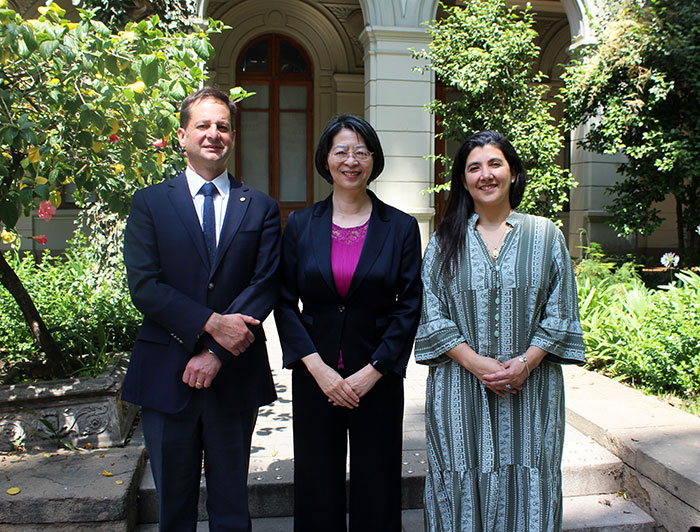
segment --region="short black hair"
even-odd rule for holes
[[[333,118],[326,126],[318,142],[315,154],[315,166],[320,175],[329,183],[333,185],[333,179],[327,166],[328,162],[328,156],[332,147],[333,140],[336,134],[343,129],[348,129],[354,132],[363,139],[367,148],[373,155],[373,168],[368,183],[376,179],[383,170],[385,163],[383,151],[382,147],[376,132],[372,126],[365,120],[353,115],[344,114]]]
[[[197,102],[209,98],[213,98],[222,102],[229,108],[231,130],[235,129],[235,119],[237,111],[236,105],[227,94],[213,87],[205,87],[186,97],[183,101],[180,108],[180,127],[186,129],[191,117],[191,107]]]

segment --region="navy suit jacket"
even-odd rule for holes
[[[267,195],[241,184],[230,176],[230,196],[214,264],[210,264],[203,235],[184,173],[175,178],[137,191],[134,195],[125,233],[124,252],[129,287],[134,304],[145,316],[136,340],[122,392],[122,399],[166,413],[178,413],[188,404],[193,389],[181,381],[188,360],[204,348],[213,350],[223,363],[212,384],[212,389],[223,406],[233,411],[257,407],[276,399],[262,327],[254,327],[255,341],[240,356],[234,356],[201,330],[213,311],[223,314],[240,313],[250,315],[262,322],[272,309],[277,299],[279,287],[280,217],[278,204]]]
[[[290,215],[284,233],[282,251],[282,283],[280,300],[275,310],[275,318],[282,346],[285,367],[292,367],[308,354],[318,352],[327,364],[336,369],[341,348],[345,369],[352,374],[374,360],[403,377],[419,321],[422,286],[420,278],[421,246],[418,224],[414,218],[380,201],[372,192],[368,192],[374,204],[363,248],[347,296],[342,300],[336,289],[331,264],[332,197]],[[304,306],[299,310],[298,301]]]

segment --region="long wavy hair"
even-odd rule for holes
[[[492,130],[485,130],[477,133],[468,138],[459,149],[454,159],[451,171],[450,191],[445,216],[435,232],[442,252],[442,272],[448,278],[452,278],[455,274],[466,244],[466,233],[469,219],[475,211],[474,202],[471,195],[463,184],[463,178],[468,156],[474,148],[492,145],[501,150],[515,178],[515,182],[510,185],[509,200],[511,208],[515,209],[520,203],[523,197],[527,180],[526,172],[523,162],[508,139],[500,133]]]

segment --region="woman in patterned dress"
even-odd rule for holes
[[[524,166],[508,139],[495,131],[483,131],[468,138],[456,155],[451,176],[451,189],[446,215],[426,248],[422,270],[424,289],[421,319],[416,341],[416,361],[430,366],[426,403],[426,434],[430,469],[425,482],[425,527],[429,532],[552,532],[560,530],[562,509],[561,462],[565,422],[564,391],[561,364],[583,364],[584,350],[578,312],[577,292],[570,258],[562,232],[548,219],[516,212],[527,182]]]
[[[403,380],[420,314],[421,287],[420,276],[421,244],[416,219],[380,201],[366,186],[383,170],[384,158],[376,131],[364,120],[346,114],[330,121],[322,135],[316,153],[316,170],[333,185],[333,193],[325,200],[290,215],[283,235],[281,297],[275,313],[286,367],[292,369],[295,471],[294,484],[295,511],[294,530],[298,532],[344,532],[346,528],[346,467],[349,441],[350,463],[349,517],[351,532],[401,532],[401,468],[403,400]]]

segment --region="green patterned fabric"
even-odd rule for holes
[[[426,531],[433,532],[550,532],[561,529],[561,462],[565,421],[563,378],[560,363],[584,363],[584,347],[579,319],[576,286],[571,262],[562,232],[548,219],[513,212],[506,221],[514,228],[507,234],[497,261],[493,261],[476,227],[477,215],[470,217],[465,250],[457,274],[447,283],[441,273],[442,257],[434,234],[425,252],[422,273],[424,288],[422,314],[415,349],[417,362],[430,365],[426,403],[426,435],[430,470],[426,478],[425,501]],[[532,344],[550,353],[525,382],[522,392],[502,398],[487,390],[476,377],[444,354],[464,341],[478,353],[504,362],[525,352]]]

